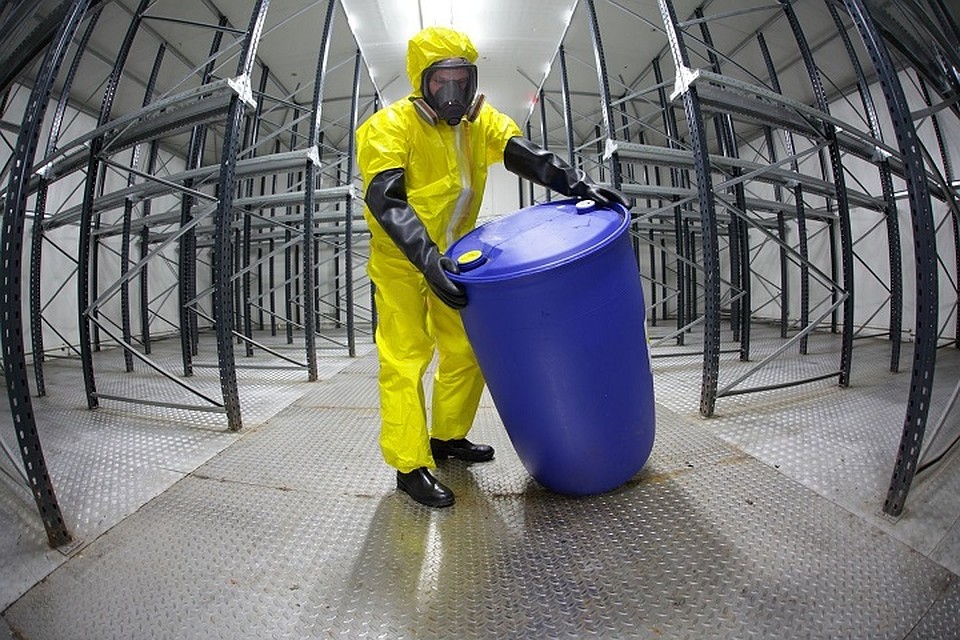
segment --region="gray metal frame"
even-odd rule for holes
[[[938,278],[933,218],[924,162],[908,105],[893,62],[873,20],[861,0],[843,0],[844,6],[857,28],[880,78],[884,96],[907,174],[911,216],[913,220],[917,282],[916,333],[911,383],[902,437],[887,496],[883,506],[884,512],[894,516],[901,514],[917,466],[929,409],[928,400],[935,372],[938,301]]]
[[[697,183],[697,194],[700,210],[705,301],[703,339],[703,367],[700,406],[700,413],[707,418],[713,414],[716,402],[719,372],[720,334],[720,287],[719,276],[720,266],[717,233],[717,221],[708,148],[698,89],[691,84],[683,83],[681,91],[688,128]],[[674,63],[679,75],[690,70],[688,54],[679,29],[676,13],[670,0],[658,0]]]
[[[890,286],[890,307],[889,336],[891,343],[891,356],[890,371],[895,372],[899,371],[903,312],[901,256],[899,217],[893,186],[893,176],[889,161],[886,156],[881,156],[877,162],[883,196],[887,235]],[[875,104],[871,95],[866,77],[848,34],[832,1],[826,0],[827,8],[837,27],[838,34],[841,39],[858,79],[857,87],[871,135],[878,140],[883,139]]]
[[[43,222],[46,214],[47,190],[47,178],[41,177],[38,183],[36,198],[36,221],[32,228],[31,266],[30,275],[30,320],[36,392],[39,397],[46,394],[43,372],[44,349],[43,336],[43,323],[41,305],[41,275],[43,244]],[[63,81],[63,87],[51,121],[44,157],[51,155],[56,149],[71,89],[84,53],[102,12],[102,3],[89,10],[90,16],[82,36],[77,45],[71,64]]]
[[[676,98],[682,96],[688,131],[682,142],[656,57],[650,66],[659,96],[665,146],[631,142],[625,103],[634,97],[627,92],[618,104],[623,117],[622,129],[610,127],[609,92],[595,4],[583,5],[593,41],[598,75],[598,136],[608,135],[605,159],[614,163],[605,170],[616,174],[621,164],[629,167],[621,191],[648,201],[646,210],[634,211],[635,242],[649,243],[654,266],[656,245],[662,248],[661,262],[671,253],[676,256],[676,274],[664,268],[651,280],[662,283],[663,299],[654,296],[651,318],[656,325],[658,308],[667,309],[668,298],[676,298],[677,333],[666,336],[682,346],[685,334],[698,324],[704,324],[701,414],[711,416],[716,399],[836,378],[842,388],[850,384],[855,339],[859,332],[854,322],[854,261],[888,288],[890,371],[899,370],[903,300],[900,240],[894,178],[920,184],[931,195],[948,203],[955,234],[954,250],[960,252],[960,215],[948,179],[905,156],[901,148],[884,143],[878,115],[867,89],[868,79],[836,8],[841,2],[826,1],[855,75],[867,131],[832,117],[813,52],[791,2],[778,0],[779,18],[791,28],[800,60],[809,77],[815,105],[805,105],[783,94],[762,31],[755,34],[767,68],[770,89],[721,74],[719,55],[715,57],[707,22],[751,11],[771,10],[765,6],[710,17],[700,7],[689,20],[679,21],[669,1],[658,3],[676,70]],[[786,342],[747,371],[718,389],[720,303],[731,305],[731,329],[743,360],[750,359],[750,312],[748,231],[778,246],[780,257],[780,333]],[[898,19],[884,3],[867,2],[864,19],[871,20],[878,40],[886,36],[941,96],[953,95],[953,79],[938,79],[935,60],[957,62],[957,30],[943,4],[911,0],[896,8],[911,19]],[[741,385],[794,345],[806,355],[809,336],[821,326],[839,334],[839,365],[835,371],[749,388]],[[904,496],[910,482],[903,475],[916,467],[927,386],[919,384],[909,397],[905,444],[893,478]],[[855,253],[855,245],[885,222],[891,279],[885,285],[869,263]],[[737,159],[734,120],[761,124],[768,154],[767,163]],[[846,185],[845,154],[874,163],[881,179],[879,197]],[[947,109],[960,116],[958,106],[946,97],[938,104],[927,95],[928,109],[894,118],[890,129],[901,138],[910,118],[932,117]],[[800,269],[800,320],[797,332],[790,336],[787,284],[792,264]],[[937,266],[922,266],[936,254],[934,229],[914,229],[921,277],[927,277]],[[916,322],[934,330],[929,349],[936,349],[936,307],[927,293],[935,287],[926,281],[917,295],[917,308],[927,310]],[[684,41],[691,26],[699,26],[708,68],[692,68]],[[879,214],[881,222],[854,239],[849,211],[854,207]],[[808,241],[821,234],[828,239],[829,257],[823,266],[811,262]],[[773,185],[774,196],[770,201],[745,196],[744,183],[759,180]],[[719,154],[709,151],[703,113],[713,117]],[[729,251],[730,283],[718,278],[719,261],[709,264],[722,251]],[[799,160],[812,154],[822,173],[816,177],[800,171]],[[875,61],[875,73],[881,82],[899,86],[899,79]],[[810,299],[813,280],[828,290],[827,298],[813,306]],[[655,341],[653,357],[691,355],[690,351],[658,350],[666,338]],[[917,381],[934,375],[933,360],[914,368]],[[779,157],[772,138],[775,129],[782,130],[786,156]],[[813,141],[810,151],[796,152],[794,134]],[[809,196],[823,199],[825,210],[812,210],[805,200]],[[797,235],[792,245],[787,241],[786,222],[792,218]],[[730,225],[726,248],[717,232],[717,223]],[[672,208],[674,228],[655,221]],[[634,162],[645,167],[643,184],[635,183]],[[663,185],[659,177],[661,168],[670,167],[671,186]],[[718,215],[710,206],[716,198],[731,215]],[[701,186],[720,173],[723,181],[704,192]],[[609,4],[656,27],[614,0]],[[560,68],[561,94],[567,91],[566,68]],[[918,357],[923,358],[925,336],[917,336]],[[793,204],[783,202],[784,188],[793,193]],[[720,285],[730,288],[730,297],[716,295]],[[676,281],[676,294],[669,295],[669,277]],[[941,147],[941,159],[948,170],[949,160]],[[651,209],[651,200],[660,199],[661,208]],[[756,214],[775,214],[775,223]],[[864,42],[872,57],[876,45]],[[699,205],[699,216],[691,210],[691,204]],[[887,99],[891,112],[899,106]],[[675,251],[664,250],[672,242]]]
[[[49,544],[55,548],[70,543],[72,538],[63,519],[52,481],[48,473],[32,409],[24,348],[21,312],[21,273],[20,264],[29,181],[34,168],[33,161],[38,144],[41,127],[55,80],[68,48],[90,5],[92,0],[74,0],[47,49],[23,119],[15,153],[15,169],[11,171],[4,201],[2,244],[0,252],[5,269],[1,279],[0,312],[3,327],[2,336],[3,363],[12,415],[26,479],[44,524]]]
[[[237,370],[246,366],[236,363],[232,341],[242,342],[248,355],[260,350],[275,362],[269,367],[304,369],[309,380],[317,380],[317,336],[356,356],[357,319],[352,290],[365,284],[356,274],[352,200],[356,196],[349,152],[330,154],[337,186],[321,188],[320,156],[324,153],[324,132],[320,121],[323,80],[332,71],[326,44],[319,50],[313,111],[301,110],[291,101],[267,94],[270,70],[261,64],[260,86],[253,90],[250,83],[269,2],[253,2],[247,29],[235,29],[221,13],[213,25],[147,14],[155,5],[144,0],[131,16],[128,32],[114,57],[96,127],[61,141],[60,128],[70,91],[100,13],[99,2],[92,0],[87,30],[74,46],[75,51],[54,116],[46,148],[15,185],[23,199],[36,193],[41,210],[34,220],[31,239],[30,316],[38,394],[43,395],[43,329],[52,330],[70,346],[45,315],[44,292],[51,301],[63,290],[40,292],[43,240],[51,230],[69,226],[78,233],[77,288],[81,298],[79,356],[89,408],[107,401],[225,414],[228,430],[242,429]],[[155,87],[166,52],[189,64],[178,51],[144,23],[147,19],[179,22],[214,30],[209,57],[195,68],[197,86],[162,95]],[[97,388],[95,352],[103,346],[121,347],[126,371],[143,367],[197,399],[197,403],[138,397]],[[140,32],[158,40],[157,55],[140,110],[112,117],[112,104]],[[198,366],[210,366],[198,359],[200,321],[217,332],[217,366],[221,398],[186,381]],[[296,325],[304,329],[305,359],[295,359],[255,338],[255,315],[261,328],[267,312],[274,335],[278,319],[285,318],[291,343]],[[181,376],[151,358],[152,323],[159,320],[177,329],[181,344]],[[43,198],[52,183],[86,169],[82,204],[49,211]],[[191,132],[184,170],[169,174],[160,160],[160,143],[166,136]],[[6,22],[0,25],[0,42],[33,37],[16,51],[42,51],[51,40],[48,21],[35,31],[3,30]],[[154,263],[178,273],[175,287],[151,293],[148,272]],[[314,275],[328,262],[337,274],[333,300],[321,299]],[[264,135],[259,127],[269,99],[287,114],[280,129]],[[212,79],[219,58],[239,52],[238,73],[233,78]],[[178,301],[178,320],[163,318],[154,308],[173,293]],[[52,12],[54,1],[9,6],[26,20],[34,10]],[[198,291],[197,271],[211,255],[213,286]],[[114,282],[101,282],[100,262],[117,260],[121,276]],[[31,430],[34,440],[25,449],[32,457],[29,467],[43,471],[39,437]],[[276,260],[301,260],[280,284],[274,280]],[[351,56],[355,85],[353,127],[359,114],[360,61]],[[156,198],[178,194],[181,203],[174,212],[151,207]],[[205,144],[211,127],[224,131],[224,148],[217,152]],[[279,287],[290,287],[287,313],[277,312],[275,294]],[[344,344],[318,323],[336,317],[335,331],[347,323]],[[106,191],[104,177],[109,170],[124,175],[124,186]],[[139,283],[139,334],[133,331],[134,285]],[[243,36],[242,43],[220,51],[223,33]],[[29,481],[55,501],[50,478]],[[323,3],[329,38],[336,1]],[[297,135],[298,123],[312,115],[310,138]],[[46,102],[31,109],[30,115],[42,123]],[[74,38],[68,34],[57,50],[63,56]],[[51,532],[51,544],[57,546],[70,537]],[[164,254],[176,247],[180,256],[172,260]],[[18,305],[22,295],[17,290],[8,297]],[[13,160],[33,158],[20,149]],[[331,259],[315,253],[330,246]],[[19,360],[13,352],[4,363],[14,364]],[[204,162],[204,155],[217,155],[214,163]],[[131,154],[123,161],[118,154],[128,148]],[[329,315],[320,308],[328,303],[334,307]],[[29,410],[29,404],[18,398],[17,406]],[[115,296],[119,301],[118,312],[110,303]],[[38,503],[42,511],[57,507]],[[132,244],[140,243],[135,259]],[[268,269],[270,283],[262,283]]]
[[[242,423],[233,348],[233,293],[232,245],[231,232],[234,215],[234,184],[237,159],[240,148],[241,127],[246,104],[238,94],[231,98],[222,148],[217,202],[215,216],[213,271],[213,316],[217,337],[219,370],[224,404],[230,430],[237,431],[242,428]],[[237,69],[237,78],[249,78],[255,62],[256,49],[269,5],[269,0],[256,0],[245,39]]]

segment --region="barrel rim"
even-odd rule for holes
[[[448,277],[455,282],[465,284],[478,284],[498,282],[516,279],[545,272],[575,261],[602,250],[620,238],[629,226],[630,220],[629,210],[616,202],[602,208],[618,212],[621,217],[620,225],[610,234],[601,241],[578,252],[565,255],[555,260],[504,274],[490,275],[478,275],[473,270],[460,273],[448,272]],[[513,212],[511,216],[530,208],[549,205],[568,204],[574,204],[583,201],[575,198],[549,203],[543,203]],[[474,228],[473,233],[487,225],[496,223],[504,218],[499,218]],[[452,257],[451,253],[461,239],[454,242],[448,250],[447,255]]]

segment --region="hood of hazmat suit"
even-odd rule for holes
[[[434,64],[448,59],[459,58],[465,59],[469,64],[475,64],[479,54],[467,35],[446,27],[428,27],[417,34],[408,42],[407,63],[407,72],[413,91],[413,96],[422,96],[421,87],[421,80],[423,72],[429,67]]]
[[[475,226],[490,165],[503,160],[503,151],[509,138],[523,135],[513,120],[487,104],[481,106],[475,121],[464,120],[453,126],[443,121],[430,122],[414,106],[414,99],[422,97],[421,82],[423,72],[434,63],[453,58],[462,58],[472,63],[479,57],[476,49],[467,35],[446,27],[428,27],[409,40],[406,66],[412,90],[408,98],[394,103],[374,114],[357,129],[357,159],[365,184],[381,172],[391,169],[403,169],[408,202],[426,227],[431,238],[442,251]],[[375,242],[384,246],[392,243],[366,211]]]

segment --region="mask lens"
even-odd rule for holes
[[[441,62],[427,69],[423,75],[422,90],[424,98],[437,114],[439,118],[451,125],[459,124],[473,100],[476,93],[476,66],[460,61],[453,64]]]

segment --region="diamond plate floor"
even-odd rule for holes
[[[629,484],[606,495],[575,499],[548,493],[529,478],[513,451],[489,397],[485,397],[472,436],[496,445],[496,460],[482,465],[446,461],[437,473],[458,495],[452,509],[431,511],[398,494],[377,449],[376,366],[374,354],[331,362],[329,375],[316,384],[262,379],[250,393],[260,418],[240,435],[120,408],[98,422],[78,403],[61,410],[88,447],[87,458],[53,453],[55,477],[73,477],[78,489],[64,489],[67,515],[83,541],[63,554],[43,547],[42,529],[28,509],[0,509],[2,533],[21,542],[4,560],[4,584],[10,557],[34,556],[19,598],[4,610],[0,634],[27,640],[138,638],[768,638],[960,638],[960,460],[949,461],[915,483],[905,515],[895,522],[879,514],[898,439],[908,374],[884,373],[885,343],[857,342],[853,388],[841,390],[829,381],[779,392],[721,398],[715,419],[698,418],[699,361],[695,358],[655,360],[658,407],[656,445],[648,464]],[[760,376],[794,375],[790,368],[832,366],[830,348],[798,365],[788,359]],[[938,373],[944,385],[957,379],[959,355],[943,349]],[[739,362],[724,360],[720,376],[736,376]],[[69,448],[67,435],[50,438],[51,449]],[[4,502],[17,503],[15,491],[0,490]]]

